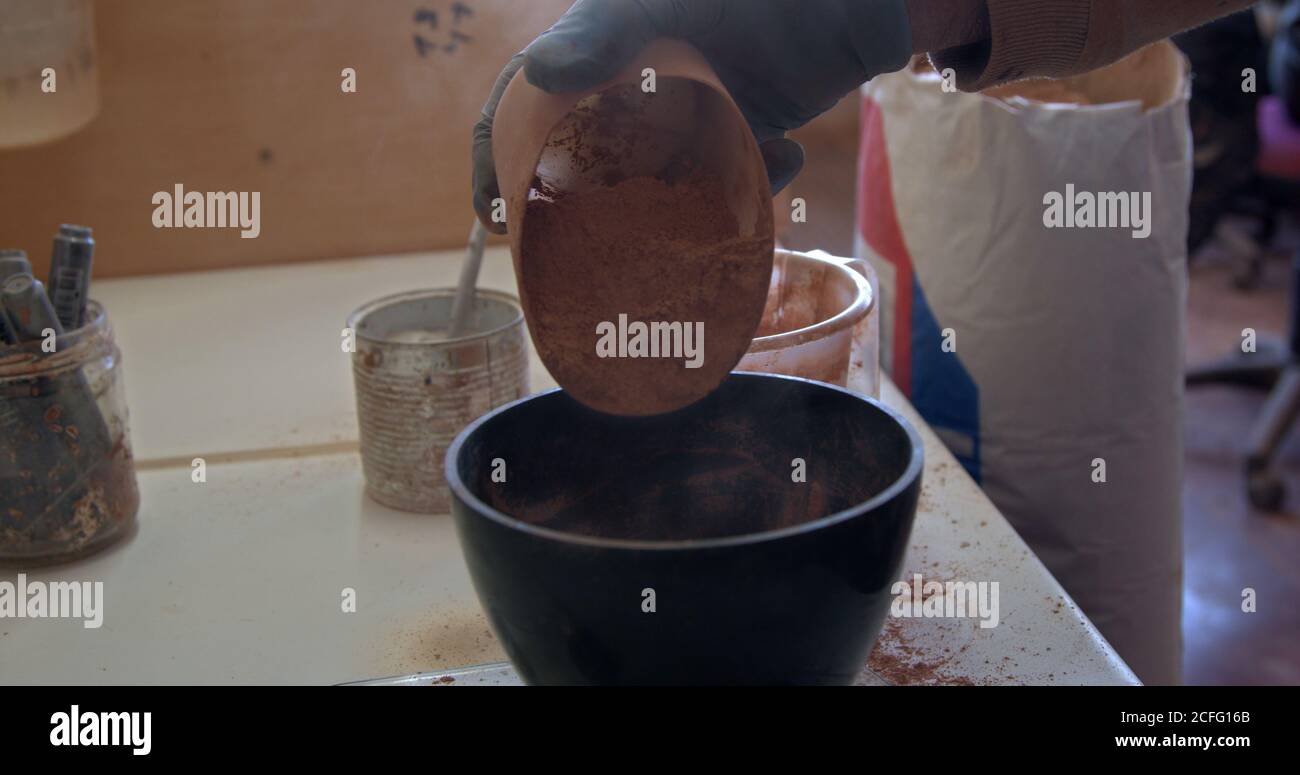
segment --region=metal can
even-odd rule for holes
[[[368,496],[381,504],[401,510],[422,513],[448,513],[450,501],[443,473],[444,454],[457,434],[473,420],[494,408],[529,394],[527,339],[519,300],[505,293],[481,290],[477,294],[469,334],[452,339],[446,338],[456,291],[450,288],[403,293],[373,301],[353,312],[347,324],[355,343],[352,359],[362,462]]]

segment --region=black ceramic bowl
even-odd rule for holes
[[[857,676],[884,621],[914,519],[923,465],[920,439],[905,419],[875,401],[823,383],[770,375],[734,373],[708,398],[677,413],[649,418],[618,418],[592,412],[556,390],[500,407],[463,430],[447,453],[446,470],[460,542],[480,600],[509,657],[524,680],[534,684],[846,684]]]

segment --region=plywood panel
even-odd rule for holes
[[[99,276],[141,274],[462,246],[473,218],[469,200],[469,138],[482,103],[502,64],[563,12],[569,0],[275,0],[135,0],[96,4],[102,112],[84,131],[50,145],[0,152],[0,247],[22,247],[42,266],[58,222],[78,222],[95,227],[100,246],[96,269]],[[243,240],[235,229],[155,229],[151,197],[180,183],[189,191],[261,191],[261,235]],[[357,69],[358,92],[344,95],[339,74],[345,66]],[[421,53],[416,34],[435,46]]]

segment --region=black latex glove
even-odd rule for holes
[[[552,93],[583,91],[616,76],[648,42],[661,37],[685,38],[704,54],[743,112],[760,146],[774,194],[784,188],[802,169],[803,148],[784,136],[834,106],[839,100],[876,75],[905,67],[913,50],[905,0],[580,0],[550,29],[512,59],[502,73],[473,132],[474,206],[481,221],[493,232],[504,233],[505,225],[490,222],[491,203],[500,196],[491,146],[493,117],[503,92],[521,66],[531,84]]]

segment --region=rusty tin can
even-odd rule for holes
[[[520,302],[508,293],[478,290],[468,335],[446,339],[456,292],[453,288],[409,292],[379,299],[362,306],[349,317],[348,325],[356,340],[352,359],[360,437],[360,447],[367,494],[381,504],[404,511],[423,513],[449,513],[449,496],[442,470],[445,451],[462,428],[492,409],[529,394],[527,337]]]

